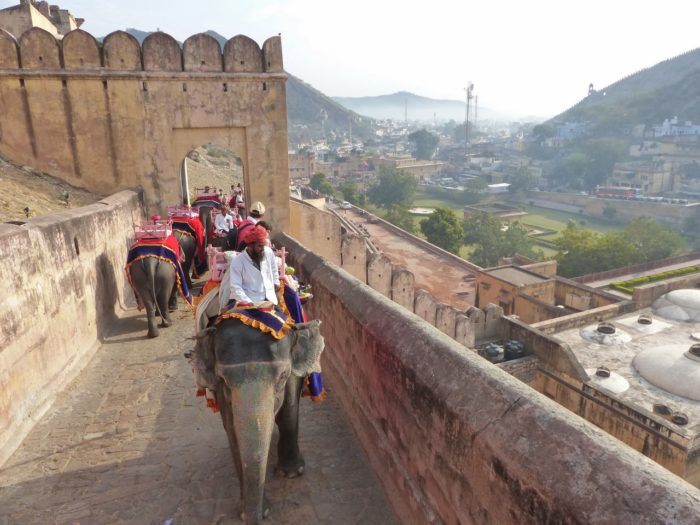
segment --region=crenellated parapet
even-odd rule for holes
[[[162,32],[151,33],[141,44],[125,31],[113,31],[101,41],[81,29],[72,30],[59,39],[44,29],[33,27],[17,38],[0,29],[0,155],[20,165],[29,165],[81,188],[106,194],[128,188],[143,187],[148,209],[160,211],[183,200],[187,177],[182,163],[187,153],[203,144],[214,143],[235,153],[242,161],[247,201],[264,201],[278,230],[287,227],[288,204],[287,193],[274,190],[288,187],[286,82],[280,36],[273,36],[260,45],[247,36],[237,35],[221,46],[215,38],[203,33],[191,36],[181,45],[172,36]]]
[[[89,71],[100,70],[207,73],[238,73],[257,74],[284,73],[280,36],[268,38],[261,47],[252,39],[243,35],[237,35],[227,41],[223,49],[215,39],[209,35],[202,33],[191,36],[180,46],[172,36],[162,32],[151,33],[141,44],[131,35],[123,31],[116,31],[106,36],[102,43],[85,31],[77,29],[66,34],[61,41],[44,29],[34,27],[22,34],[18,40],[8,33],[0,29],[0,69]]]

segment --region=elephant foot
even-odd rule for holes
[[[172,321],[169,319],[167,319],[163,318],[161,323],[160,326],[160,327],[164,328],[169,327],[172,325]]]
[[[147,335],[149,339],[150,338],[155,338],[159,336],[159,331],[156,329],[151,329],[153,330],[149,330]]]
[[[270,515],[270,506],[268,498],[265,495],[263,498],[263,507],[262,518],[267,519]],[[243,502],[239,501],[237,508],[236,514],[238,514],[240,520],[244,522],[246,521],[246,514],[243,508]]]
[[[280,460],[276,468],[276,473],[290,479],[302,476],[305,470],[305,463],[302,457],[300,457],[294,460],[284,461]]]

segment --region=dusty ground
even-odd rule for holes
[[[39,216],[91,204],[100,200],[102,195],[74,187],[58,179],[49,176],[26,166],[22,167],[11,164],[0,157],[0,222],[27,219],[23,208],[28,207],[30,216]]]
[[[103,195],[72,186],[58,179],[40,172],[28,166],[18,166],[0,158],[0,222],[21,221],[27,219],[23,208],[28,207],[31,218],[39,216],[88,205],[100,200]],[[193,197],[195,189],[209,185],[214,188],[221,189],[228,195],[231,184],[243,183],[243,173],[240,161],[232,152],[214,145],[207,145],[197,149],[187,160],[190,191]]]

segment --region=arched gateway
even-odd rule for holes
[[[218,41],[203,33],[188,38],[181,47],[174,38],[162,32],[149,35],[141,46],[130,34],[120,31],[109,34],[101,44],[84,30],[71,31],[59,42],[50,33],[34,27],[16,39],[0,29],[0,155],[20,164],[30,165],[77,186],[103,193],[139,186],[145,189],[147,206],[154,211],[182,201],[180,175],[182,157],[201,144],[216,143],[241,155],[248,202],[264,201],[277,230],[288,228],[288,194],[286,81],[279,35],[268,39],[262,46],[242,34],[229,40],[222,51]]]

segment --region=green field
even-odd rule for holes
[[[614,224],[598,219],[549,209],[530,206],[524,203],[511,202],[504,200],[502,202],[516,207],[528,213],[528,215],[521,217],[518,221],[531,228],[537,228],[545,230],[552,230],[552,232],[533,238],[536,250],[541,250],[546,257],[553,257],[558,251],[552,247],[537,243],[538,238],[552,243],[566,227],[570,220],[576,221],[582,228],[601,233],[610,231],[621,230],[622,226]],[[452,202],[440,199],[426,193],[424,188],[419,187],[412,207],[421,207],[434,208],[439,207],[451,209],[457,214],[460,220],[463,216],[463,206]],[[416,215],[414,220],[417,227],[417,235],[423,237],[419,228],[419,223],[427,217]],[[470,249],[464,245],[460,251],[460,256],[468,260]],[[381,211],[371,205],[367,208],[376,213]],[[484,202],[490,202],[486,198]]]

